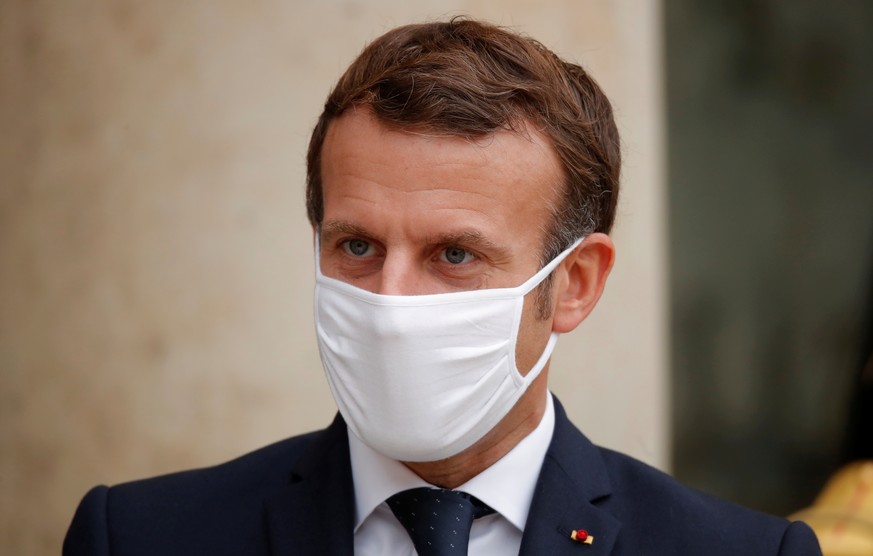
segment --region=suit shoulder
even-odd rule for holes
[[[98,487],[102,503],[98,513],[95,504],[82,505],[73,522],[92,524],[101,520],[105,529],[90,526],[85,528],[87,539],[105,539],[106,546],[119,547],[127,554],[250,554],[267,553],[263,515],[264,502],[291,482],[294,466],[320,433],[311,433],[284,440],[216,466],[179,472],[125,483],[108,488]],[[71,527],[71,531],[78,530],[83,527]],[[89,511],[98,518],[88,517]]]
[[[702,492],[682,484],[667,474],[624,454],[603,448],[599,448],[611,482],[612,492],[602,504],[620,518],[624,527],[632,527],[636,539],[659,539],[669,534],[678,547],[677,554],[782,554],[819,555],[820,551],[814,535],[806,525],[756,511]],[[782,552],[790,545],[790,552]]]
[[[319,431],[289,438],[261,448],[223,463],[213,466],[176,472],[149,478],[137,480],[113,486],[110,491],[113,497],[144,495],[154,496],[163,493],[175,496],[182,492],[189,496],[202,492],[209,493],[219,487],[224,491],[232,491],[257,492],[289,477],[295,464],[306,448],[322,432]]]

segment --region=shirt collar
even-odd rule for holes
[[[457,489],[470,493],[490,506],[522,532],[524,528],[540,470],[554,431],[554,407],[551,395],[547,394],[546,408],[543,417],[537,427],[501,459]],[[394,494],[411,488],[432,486],[416,475],[400,462],[386,457],[367,446],[350,431],[349,438],[350,454],[355,494],[356,513],[355,532],[381,503]]]

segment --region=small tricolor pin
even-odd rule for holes
[[[594,537],[584,530],[573,530],[570,535],[571,539],[577,542],[590,545],[594,543]]]

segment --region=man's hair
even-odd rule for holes
[[[544,265],[578,238],[593,232],[609,233],[614,219],[619,187],[620,145],[610,103],[595,81],[578,65],[565,62],[540,43],[497,26],[463,18],[448,21],[409,25],[391,30],[369,44],[345,72],[331,92],[312,135],[307,158],[307,209],[310,222],[317,227],[324,215],[321,152],[330,123],[351,107],[367,106],[380,122],[393,127],[443,135],[477,139],[502,129],[522,132],[529,126],[546,136],[560,159],[566,181],[562,197],[551,208],[553,218],[547,229],[541,258]]]

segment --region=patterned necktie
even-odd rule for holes
[[[404,491],[394,495],[386,501],[394,514],[407,531],[419,556],[467,556],[471,526],[474,519],[494,513],[492,509],[478,499],[464,492],[450,490],[421,487]]]

